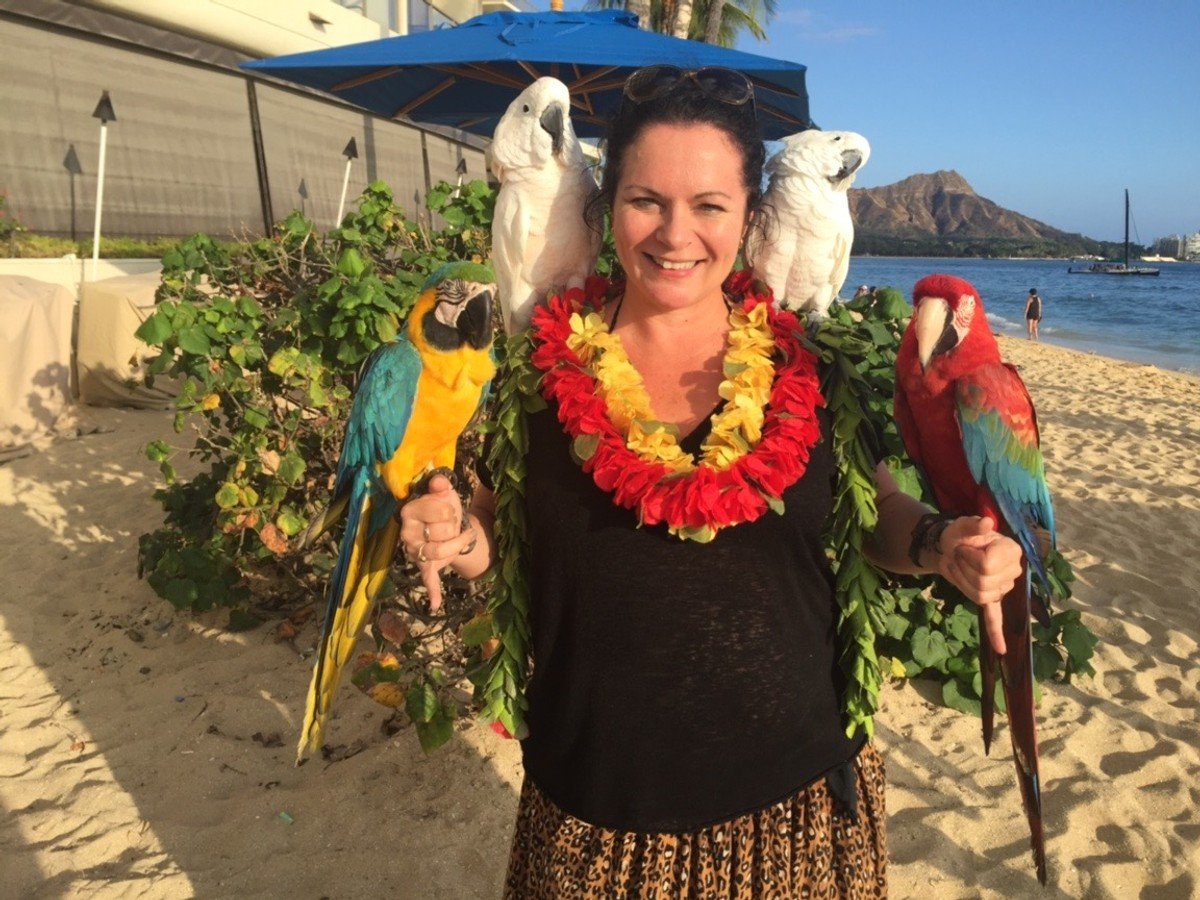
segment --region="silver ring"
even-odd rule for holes
[[[426,546],[428,542],[426,541],[421,543],[416,554],[416,558],[419,563],[427,563],[429,561],[424,552]]]
[[[423,525],[423,537],[424,541],[428,542],[430,538],[429,524]]]

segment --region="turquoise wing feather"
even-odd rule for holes
[[[373,534],[397,511],[398,503],[379,479],[376,469],[392,457],[403,439],[417,399],[417,387],[422,368],[421,358],[415,346],[404,337],[378,348],[368,359],[351,408],[341,455],[338,464],[333,496],[337,499],[357,485],[361,491],[371,487],[372,511],[369,533]],[[352,522],[347,521],[347,534],[351,531]]]
[[[396,512],[400,501],[391,494],[379,475],[379,467],[391,459],[404,438],[416,401],[422,363],[417,349],[405,338],[379,347],[367,360],[351,409],[336,475],[332,504],[345,503],[345,528],[328,588],[327,605],[296,761],[320,747],[328,710],[342,670],[353,647],[361,619],[370,610],[354,607],[354,596],[347,596],[347,588],[354,588],[368,559],[376,557],[371,551],[372,539],[391,540],[382,532]],[[355,560],[355,546],[366,546],[365,559]]]
[[[1055,529],[1052,502],[1048,490],[1034,409],[1026,388],[1014,369],[1004,364],[993,364],[978,368],[957,382],[956,395],[963,446],[971,473],[991,493],[1008,527],[1024,551],[1033,571],[1047,592],[1051,589],[1045,570],[1042,550],[1035,529],[1040,528],[1048,531],[1053,546]]]

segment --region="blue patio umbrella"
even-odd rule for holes
[[[531,82],[547,74],[563,81],[571,89],[573,122],[580,137],[601,137],[606,118],[619,102],[624,79],[635,69],[649,64],[669,64],[688,69],[719,65],[745,73],[755,85],[757,107],[765,139],[776,139],[811,127],[803,65],[639,30],[634,14],[610,10],[595,12],[486,14],[451,28],[251,62],[247,68],[330,93],[383,116],[453,127],[490,137],[508,104]]]

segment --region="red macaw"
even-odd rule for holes
[[[994,710],[995,678],[998,658],[1020,787],[1039,881],[1047,883],[1034,707],[1030,615],[1035,578],[1039,595],[1033,611],[1045,625],[1050,617],[1043,598],[1051,593],[1039,531],[1047,533],[1053,546],[1054,524],[1033,404],[1015,367],[1003,363],[978,293],[968,281],[947,275],[931,275],[918,282],[913,291],[914,312],[901,343],[896,362],[895,415],[908,454],[927,477],[941,513],[988,518],[997,531],[1016,540],[1023,550],[1022,577],[1001,601],[1005,653],[999,657],[988,639],[980,610],[980,654],[984,751],[990,750]]]

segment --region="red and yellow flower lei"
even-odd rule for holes
[[[783,513],[782,493],[804,475],[811,449],[821,434],[815,410],[822,405],[815,357],[799,343],[800,323],[792,313],[774,310],[770,297],[746,272],[734,273],[725,284],[726,293],[743,298],[730,312],[730,330],[720,394],[727,402],[712,418],[712,431],[702,446],[699,462],[680,448],[673,428],[655,420],[645,388],[616,337],[609,332],[600,314],[605,298],[613,296],[613,287],[603,278],[590,278],[584,288],[569,290],[535,311],[532,326],[534,366],[542,372],[542,394],[557,404],[558,416],[586,473],[622,507],[635,510],[642,525],[666,524],[670,532],[684,540],[711,541],[722,528],[758,519],[769,509]]]

